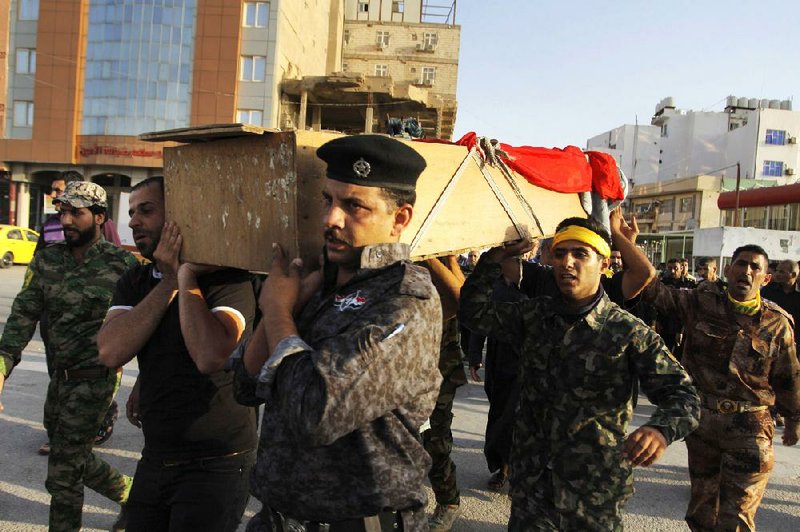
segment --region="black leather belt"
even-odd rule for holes
[[[751,412],[759,411],[768,409],[769,407],[765,405],[754,405],[748,401],[739,401],[703,394],[702,399],[703,406],[711,410],[724,414],[729,414]]]
[[[251,450],[246,450],[222,455],[201,457],[175,460],[160,460],[161,464],[166,468],[205,463],[211,463],[216,460],[230,458],[254,452]]]
[[[107,378],[112,370],[106,367],[95,367],[93,368],[71,369],[59,369],[55,371],[64,381],[77,380],[94,380]]]
[[[328,523],[303,520],[265,507],[271,514],[272,520],[276,531],[281,532],[376,532],[389,529],[402,531],[403,529],[399,513],[395,511],[384,511],[377,515],[362,518],[337,521]]]

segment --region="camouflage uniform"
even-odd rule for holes
[[[779,411],[788,419],[787,430],[794,428],[800,417],[800,372],[790,320],[783,310],[773,303],[762,299],[762,310],[748,327],[740,326],[726,295],[713,283],[703,283],[695,290],[675,290],[653,282],[644,292],[643,297],[661,311],[676,314],[685,324],[683,362],[699,390],[703,404],[700,428],[686,439],[688,452],[692,492],[686,519],[692,530],[754,530],[754,517],[764,492],[774,461],[772,442],[774,427],[767,407],[777,403]]]
[[[622,528],[621,508],[632,492],[631,465],[621,454],[628,424],[632,416],[632,391],[635,379],[640,379],[642,390],[657,407],[647,424],[660,430],[669,443],[684,436],[696,427],[699,411],[698,398],[685,371],[671,355],[659,337],[639,320],[621,309],[604,295],[581,316],[564,317],[560,312],[564,303],[547,296],[515,303],[501,303],[490,300],[492,283],[500,273],[500,266],[482,259],[462,289],[460,317],[465,325],[482,334],[516,339],[520,346],[520,399],[511,454],[511,486],[512,508],[509,530],[618,530]]]
[[[270,530],[271,510],[297,519],[328,523],[355,520],[393,510],[401,511],[406,531],[427,529],[424,509],[427,502],[423,485],[431,460],[419,440],[418,429],[432,412],[441,380],[437,367],[442,318],[440,301],[426,269],[409,263],[407,244],[383,244],[364,247],[360,268],[346,285],[334,286],[335,275],[327,276],[321,291],[315,294],[296,320],[298,335],[283,339],[256,379],[249,377],[241,362],[236,363],[236,398],[247,405],[258,399],[266,402],[256,464],[251,477],[251,491],[266,507],[249,523],[248,530]]]
[[[0,343],[0,370],[7,376],[20,361],[22,351],[30,340],[43,310],[50,318],[48,325],[50,344],[53,350],[55,371],[48,388],[44,411],[44,423],[51,446],[46,486],[52,497],[50,509],[50,530],[78,530],[81,525],[84,485],[117,502],[126,496],[130,481],[92,452],[93,442],[111,401],[117,381],[117,372],[99,365],[96,344],[96,336],[105,316],[117,281],[124,271],[137,263],[132,255],[101,238],[86,251],[84,262],[77,264],[65,243],[54,244],[37,253],[28,268],[22,288],[15,300]],[[75,378],[67,378],[65,372],[77,370],[84,375]]]
[[[433,461],[428,476],[438,504],[447,505],[460,504],[460,495],[457,484],[456,467],[451,458],[453,440],[451,428],[453,416],[452,409],[457,388],[465,384],[467,380],[462,358],[462,353],[459,341],[459,327],[457,319],[453,318],[444,322],[438,363],[442,381],[434,410],[430,417],[430,428],[422,433],[424,446]]]

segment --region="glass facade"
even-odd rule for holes
[[[189,126],[196,17],[196,0],[92,0],[90,4],[88,39],[84,77],[84,93],[82,135],[118,135],[133,136],[144,132]]]

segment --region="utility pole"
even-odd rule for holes
[[[736,162],[736,176],[735,199],[735,207],[733,227],[739,227],[739,216],[740,194],[740,162]]]

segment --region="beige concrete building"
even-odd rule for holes
[[[416,98],[433,112],[420,112],[418,117],[428,136],[451,139],[457,111],[456,92],[460,39],[460,27],[455,24],[456,1],[441,0],[434,5],[430,2],[421,0],[345,0],[345,19],[342,38],[342,72],[369,77],[382,77],[391,80],[397,93]],[[377,128],[387,116],[400,117],[401,113],[387,106],[375,112],[373,128]],[[423,90],[415,91],[407,86]]]
[[[642,233],[658,233],[689,230],[704,227],[716,227],[720,225],[720,210],[717,203],[721,188],[721,178],[717,176],[703,175],[667,181],[635,185],[627,201],[627,214],[635,214]]]

